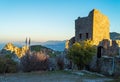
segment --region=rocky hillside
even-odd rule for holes
[[[33,45],[30,47],[31,51],[37,51],[38,52],[39,51],[45,53],[47,54],[45,55],[49,55],[51,57],[55,57],[56,55],[62,53],[60,51],[56,51],[50,48],[44,47],[46,46],[38,45]]]
[[[29,48],[27,47],[29,46],[18,47],[11,43],[7,43],[4,47],[1,52],[3,53],[1,54],[16,54],[18,58],[20,58],[25,55],[25,54]],[[62,52],[52,50],[52,49],[39,45],[34,45],[30,46],[30,48],[31,51],[39,52],[39,51],[43,53],[45,53],[51,57],[55,57],[56,55],[61,53]]]
[[[49,40],[51,41],[41,42],[32,42],[33,45],[41,45],[54,50],[57,51],[64,51],[65,45],[66,40],[62,41],[61,41]]]
[[[120,33],[115,32],[111,32],[110,34],[110,38],[113,40],[120,40]]]
[[[16,54],[18,58],[20,58],[25,54],[28,49],[28,47],[26,46],[24,46],[20,48],[11,43],[7,43],[3,49],[2,48],[2,52],[4,52],[4,53],[8,51],[9,51],[14,54]]]

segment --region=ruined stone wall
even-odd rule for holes
[[[69,45],[69,40],[66,40],[65,46],[65,50],[66,48],[68,51]]]
[[[114,72],[115,75],[120,75],[120,70],[119,72],[120,68],[120,57],[116,57],[115,59],[115,63]]]
[[[79,41],[83,40],[92,39],[92,15],[87,16],[89,17],[82,17],[81,19],[79,16],[77,20],[75,20],[75,41],[79,42]],[[88,37],[86,37],[87,34],[85,33],[88,33]],[[81,37],[80,39],[80,35],[81,33]]]
[[[119,72],[120,68],[120,57],[115,56],[117,57],[103,56],[98,60],[97,61],[97,57],[94,57],[94,58],[91,63],[90,66],[90,70],[93,71],[101,73],[107,75],[120,75],[120,70]]]
[[[70,40],[66,40],[65,47],[66,51],[67,50],[71,47],[72,47],[72,46],[75,42],[75,37],[72,37]]]
[[[107,75],[112,75],[114,73],[114,69],[115,63],[112,57],[102,57],[99,62],[100,67],[99,65],[100,69],[100,73]]]
[[[118,56],[120,53],[119,52],[119,48],[120,50],[119,44],[117,40],[110,40],[104,39],[103,42],[102,40],[98,46],[102,46],[102,48],[101,55],[103,56],[107,55],[105,56]]]
[[[110,24],[109,23],[109,18],[108,20],[107,16],[103,15],[100,11],[96,10],[91,11],[93,12],[93,39],[95,44],[98,45],[100,40],[101,41],[104,39],[108,39],[109,41],[110,37],[109,32],[109,28]]]
[[[93,9],[89,14],[87,17],[82,17],[81,19],[79,16],[77,20],[75,20],[75,41],[80,42],[78,41],[90,39],[93,40],[95,45],[98,45],[100,41],[102,41],[104,39],[110,39],[109,30],[109,25],[110,27],[109,20],[107,17],[107,16],[104,15],[99,11],[95,9]],[[88,37],[85,36],[89,35],[88,36]]]
[[[75,37],[72,37],[69,41],[69,47],[71,47],[75,42]]]
[[[114,40],[118,45],[120,48],[120,40]]]
[[[101,73],[109,75],[115,74],[113,75],[120,75],[120,70],[119,72],[120,68],[120,57],[105,57],[107,58],[103,57],[102,56],[101,63],[101,68],[100,69]]]

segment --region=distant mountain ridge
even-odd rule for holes
[[[65,41],[47,41],[41,44],[42,45],[46,47],[50,48],[56,51],[64,51],[65,46],[65,42],[67,41],[63,40]]]
[[[50,48],[56,51],[64,51],[65,47],[65,44],[66,40],[61,41],[57,40],[48,40],[50,41],[42,42],[31,42],[31,45],[40,45],[44,46],[48,48]],[[120,40],[120,33],[114,32],[110,32],[110,39],[115,40]],[[21,46],[25,45],[25,42],[18,42],[14,43],[16,44],[16,46],[22,47]],[[2,49],[5,45],[5,43],[0,43],[0,49]]]
[[[31,42],[31,45],[40,45],[44,46],[48,48],[50,48],[56,51],[64,51],[65,46],[65,42],[67,41],[63,40],[65,41],[59,41],[49,40],[51,41],[41,42]],[[25,46],[25,42],[13,42],[14,45],[18,47],[20,47]],[[4,48],[4,46],[8,43],[0,43],[0,50]]]
[[[57,44],[66,42],[66,40],[61,41],[55,40],[52,40],[44,42],[41,44]]]
[[[110,39],[115,40],[120,40],[120,33],[115,32],[111,32],[110,35]]]

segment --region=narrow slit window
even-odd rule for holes
[[[82,39],[82,34],[79,34],[79,38]]]
[[[86,38],[87,40],[89,36],[87,32],[86,34]]]

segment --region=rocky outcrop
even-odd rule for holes
[[[21,58],[24,54],[25,56],[25,54],[29,48],[27,47],[29,46],[24,46],[21,48],[15,46],[11,43],[7,43],[9,44],[6,44],[2,51],[3,52],[5,53],[5,50],[7,52],[8,51],[12,53],[17,55],[18,58]]]
[[[68,50],[71,46],[72,48],[72,46],[75,42],[75,37],[73,37],[69,40],[66,40],[65,46],[65,50]]]

